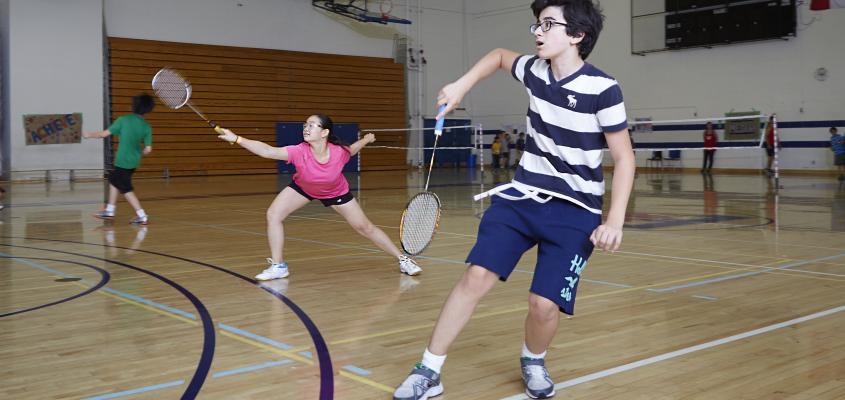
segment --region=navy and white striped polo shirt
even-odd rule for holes
[[[622,93],[617,81],[590,64],[586,63],[576,72],[559,81],[555,80],[549,62],[536,56],[524,55],[516,59],[512,67],[512,75],[526,86],[529,97],[529,108],[527,114],[527,134],[526,147],[513,181],[515,187],[522,191],[529,190],[568,200],[596,214],[601,214],[604,183],[602,168],[602,149],[607,146],[603,132],[616,132],[627,128],[627,120]]]

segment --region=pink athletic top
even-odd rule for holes
[[[350,160],[350,153],[342,147],[328,142],[329,156],[329,161],[323,164],[319,163],[311,150],[311,146],[306,142],[296,145],[284,147],[288,153],[288,162],[296,167],[296,172],[293,177],[293,181],[298,185],[309,195],[317,199],[324,199],[338,197],[349,192],[349,185],[342,173],[343,166]]]

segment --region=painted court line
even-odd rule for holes
[[[250,332],[233,327],[222,323],[218,323],[219,328],[232,333],[249,338],[258,342],[277,348],[284,350],[288,350],[294,347],[293,346],[270,339],[266,337],[254,334]]]
[[[554,389],[558,390],[589,382],[663,361],[737,341],[816,319],[824,317],[845,311],[845,305],[841,306],[808,315],[728,337],[674,351],[594,373],[556,384]],[[508,400],[529,399],[525,394],[519,394],[504,398],[501,400]]]
[[[367,376],[371,375],[371,371],[349,364],[351,365],[346,365],[342,367],[344,369],[351,372],[361,376]]]
[[[82,399],[85,400],[105,400],[128,396],[139,394],[171,387],[183,385],[186,381],[182,380],[178,380],[161,384],[148,386],[124,391],[89,397]]]
[[[232,375],[249,372],[272,367],[286,365],[295,362],[287,358],[282,360],[269,362],[240,368],[215,373],[211,376],[214,378],[219,378]]]
[[[749,272],[698,281],[662,288],[649,289],[650,291],[657,292],[665,292],[694,287],[731,280],[757,275],[772,271],[783,270],[820,261],[824,261],[839,258],[845,256],[845,252],[837,255],[819,258],[816,259],[791,263],[776,267],[766,267],[759,271]]]

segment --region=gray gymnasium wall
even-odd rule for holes
[[[8,97],[6,93],[9,84],[7,71],[9,66],[8,63],[8,48],[9,44],[8,37],[9,9],[9,4],[8,0],[0,0],[0,176],[3,180],[8,179],[9,161],[9,124],[7,116],[9,112],[8,108],[9,104]]]
[[[103,112],[102,81],[103,77],[102,32],[103,21],[108,36],[181,42],[382,57],[394,57],[394,35],[408,35],[414,48],[424,47],[429,64],[422,75],[409,77],[409,95],[418,101],[412,106],[430,117],[434,98],[427,91],[418,97],[413,84],[432,85],[439,80],[430,78],[431,74],[452,75],[464,69],[463,48],[460,40],[451,40],[463,36],[462,1],[436,0],[410,1],[410,8],[396,0],[392,14],[414,20],[415,24],[410,26],[396,25],[362,24],[318,11],[306,0],[75,0],[71,2],[44,0],[2,0],[10,3],[11,30],[11,89],[9,95],[11,106],[12,170],[37,170],[63,168],[99,168],[103,164],[100,141],[88,141],[80,145],[25,146],[21,119],[23,114],[83,112],[85,130],[102,129]],[[17,174],[18,179],[44,175],[39,173]]]
[[[24,114],[61,114],[82,112],[85,130],[102,130],[103,112],[102,27],[102,6],[100,0],[76,0],[69,2],[46,0],[10,0],[8,14],[8,70],[9,85],[5,87],[9,105],[9,125],[12,179],[24,179],[44,176],[43,172],[13,172],[18,171],[77,169],[102,169],[102,140],[85,140],[80,144],[63,144],[26,146],[22,119]],[[102,174],[96,171],[88,171],[93,174]]]
[[[776,113],[785,125],[780,131],[782,139],[798,145],[828,140],[827,123],[845,120],[845,43],[842,39],[845,23],[845,8],[818,12],[809,11],[807,2],[800,6],[797,37],[787,41],[771,41],[711,48],[655,53],[644,56],[631,55],[630,4],[628,0],[604,0],[602,4],[607,19],[596,49],[588,60],[616,78],[622,85],[629,117],[651,117],[655,120],[718,117],[729,111],[759,110],[765,113]],[[526,0],[523,7],[517,7],[511,2],[499,0],[474,0],[470,45],[472,58],[477,59],[495,46],[522,52],[533,52],[533,41],[526,28],[533,18]],[[485,128],[524,124],[523,114],[528,105],[524,92],[512,78],[502,74],[477,87],[470,99]],[[781,168],[808,170],[832,168],[832,152],[827,148],[804,148],[786,147],[781,154]],[[765,159],[762,150],[742,153],[724,150],[717,153],[716,168],[761,168]],[[696,130],[667,136],[656,133],[636,135],[638,145],[651,141],[668,142],[700,138],[700,131]],[[684,152],[685,167],[697,167],[701,159],[699,152]],[[819,66],[829,70],[829,79],[820,83],[812,75]],[[639,165],[643,165],[646,154],[639,154]],[[812,123],[824,125],[820,127],[800,127]]]
[[[533,52],[533,41],[526,27],[534,20],[526,0],[519,4],[511,0],[396,0],[393,14],[414,20],[414,26],[355,24],[314,10],[308,0],[76,0],[70,3],[47,0],[0,0],[0,5],[8,3],[8,76],[7,95],[12,170],[59,168],[98,168],[102,163],[101,143],[92,140],[79,145],[23,146],[22,114],[84,112],[86,130],[102,129],[103,85],[102,21],[109,36],[383,57],[393,57],[393,34],[408,35],[411,47],[424,48],[428,63],[421,73],[411,72],[408,77],[409,113],[431,117],[438,88],[462,75],[478,58],[497,46],[528,53]],[[630,55],[630,2],[625,0],[603,2],[607,23],[590,61],[617,78],[623,86],[630,117],[647,116],[657,120],[719,116],[732,109],[738,111],[753,109],[778,113],[782,121],[793,122],[843,120],[842,107],[845,102],[845,42],[840,39],[845,20],[845,9],[813,14],[802,5],[797,39],[637,56]],[[499,74],[477,86],[463,103],[471,117],[488,129],[524,125],[525,93],[508,74]],[[829,149],[786,148],[782,154],[783,166],[795,169],[828,169],[832,159]],[[717,156],[717,167],[756,168],[762,165],[762,150],[751,156],[721,151]],[[826,128],[782,128],[782,137],[788,141],[819,141],[827,138]],[[830,77],[824,83],[816,81],[811,74],[819,66],[827,67]],[[697,165],[699,154],[688,154],[690,166]],[[656,139],[637,137],[639,143]],[[416,92],[416,81],[425,89]]]

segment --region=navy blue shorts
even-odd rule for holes
[[[465,262],[480,266],[497,274],[503,282],[508,279],[523,253],[536,245],[538,250],[537,261],[530,291],[556,303],[562,312],[572,315],[579,280],[594,247],[589,238],[593,231],[601,222],[601,216],[565,200],[555,198],[543,204],[530,199],[515,201],[493,196],[491,205],[485,212],[479,226],[476,243]],[[514,196],[522,196],[516,189],[509,189],[502,192]]]

